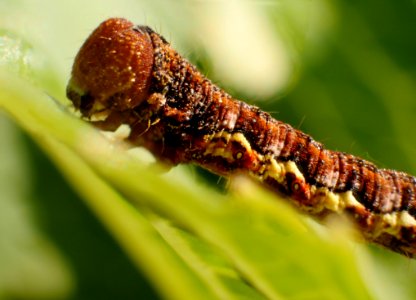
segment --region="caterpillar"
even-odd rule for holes
[[[133,144],[147,148],[160,160],[172,165],[183,163],[194,163],[222,176],[230,176],[237,173],[248,174],[272,190],[287,195],[300,210],[319,218],[332,214],[345,214],[356,224],[365,239],[412,258],[416,255],[416,178],[403,172],[378,168],[372,163],[350,154],[329,150],[308,135],[276,119],[260,109],[233,98],[205,77],[190,63],[179,55],[164,38],[146,26],[137,26],[125,19],[113,18],[105,21],[88,37],[76,56],[67,90],[67,96],[83,117],[100,129],[113,131],[123,124],[129,125],[131,130],[127,139]]]

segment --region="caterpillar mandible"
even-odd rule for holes
[[[76,56],[67,90],[67,96],[86,119],[99,128],[113,131],[123,124],[129,125],[131,129],[128,139],[132,144],[146,147],[159,159],[169,164],[190,163],[197,164],[219,175],[228,176],[237,173],[248,174],[271,189],[289,196],[299,209],[319,218],[332,213],[348,215],[358,227],[366,239],[409,257],[416,256],[416,178],[403,172],[378,168],[372,163],[349,154],[328,150],[321,144],[308,135],[272,117],[258,108],[233,98],[215,85],[175,51],[165,39],[148,27],[135,25],[124,19],[113,18],[105,21],[90,35]]]

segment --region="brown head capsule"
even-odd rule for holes
[[[76,57],[72,72],[72,77],[67,89],[67,95],[73,101],[75,108],[79,109],[84,116],[91,116],[97,113],[102,113],[114,111],[123,111],[132,109],[137,106],[148,97],[153,61],[153,47],[146,27],[136,27],[130,22],[124,19],[109,19],[101,24],[87,39]]]
[[[321,218],[331,214],[346,214],[353,220],[366,239],[413,258],[416,254],[416,178],[407,174],[392,170],[379,169],[373,164],[355,156],[327,149],[311,137],[276,119],[257,108],[235,99],[216,86],[199,72],[195,67],[183,58],[159,35],[147,27],[136,27],[129,21],[122,19],[110,19],[101,24],[85,42],[76,58],[67,92],[68,97],[87,119],[100,128],[115,130],[120,124],[127,124],[132,129],[128,140],[133,144],[146,147],[158,158],[170,164],[194,163],[226,177],[239,172],[251,176],[275,191],[286,194],[298,208],[305,212]]]

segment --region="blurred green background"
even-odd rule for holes
[[[166,37],[178,51],[194,63],[210,78],[238,98],[262,107],[279,119],[287,122],[311,135],[331,149],[349,152],[370,160],[382,167],[397,169],[416,174],[416,140],[413,136],[416,125],[416,1],[368,0],[364,1],[298,0],[264,1],[142,0],[92,1],[0,0],[0,67],[19,74],[59,101],[65,101],[65,89],[74,56],[88,34],[104,19],[115,16],[128,18],[136,23],[149,25]],[[0,299],[150,299],[158,297],[151,285],[131,264],[128,258],[67,183],[63,177],[26,134],[19,130],[9,116],[0,111]],[[414,262],[375,247],[372,251],[380,271],[379,276],[389,272],[395,279],[391,289],[404,299],[416,298],[416,291],[412,283],[416,274]]]

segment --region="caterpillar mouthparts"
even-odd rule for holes
[[[158,159],[170,164],[194,163],[223,176],[230,176],[237,173],[247,174],[274,191],[287,195],[300,210],[319,218],[331,214],[347,214],[357,226],[365,239],[410,257],[416,256],[416,178],[405,173],[393,170],[380,169],[370,162],[346,153],[329,150],[308,135],[272,117],[258,108],[233,98],[206,78],[191,64],[183,58],[158,34],[148,27],[136,26],[127,20],[114,18],[105,21],[90,35],[76,56],[67,90],[67,96],[86,119],[101,129],[114,130],[123,124],[129,125],[131,130],[128,140],[134,145],[147,147]]]

